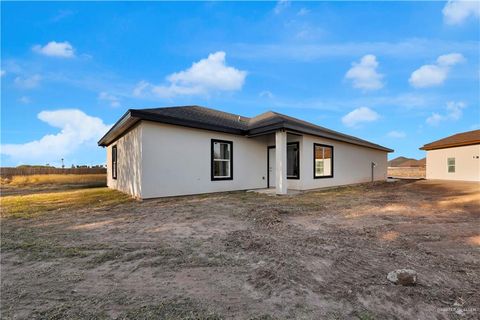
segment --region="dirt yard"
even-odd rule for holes
[[[43,194],[39,196],[53,197],[42,206],[28,206],[28,201],[36,202],[40,199],[14,195],[2,197],[1,315],[3,319],[255,319],[479,319],[480,313],[480,184],[416,181],[398,181],[354,186],[280,197],[241,192],[142,201],[133,201],[114,191],[88,189],[90,199],[71,207],[67,201],[77,201],[80,196]],[[385,279],[388,272],[400,268],[411,268],[419,273],[417,286],[396,286]]]

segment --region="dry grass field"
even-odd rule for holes
[[[426,177],[426,167],[388,167],[388,176],[391,177],[396,178],[417,179],[425,179]]]
[[[43,174],[39,175],[30,175],[14,176],[10,178],[1,178],[1,195],[26,194],[56,191],[62,191],[70,189],[87,188],[102,187],[106,186],[106,174]]]
[[[27,195],[2,195],[1,241],[1,319],[478,319],[480,315],[480,239],[479,184],[423,181],[399,181],[336,188],[290,196],[278,197],[248,192],[239,192],[135,201],[120,193],[104,188],[80,189],[36,193],[31,186]],[[419,273],[417,286],[396,286],[386,279],[387,272],[399,268],[411,268]]]

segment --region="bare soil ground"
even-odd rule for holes
[[[235,319],[478,319],[480,315],[480,184],[426,181],[399,181],[337,188],[292,196],[278,197],[246,192],[240,192],[129,202],[121,195],[106,207],[94,201],[72,208],[51,205],[47,211],[11,215],[3,204],[1,267],[1,315],[4,319]],[[386,279],[387,272],[399,268],[410,268],[419,272],[419,284],[410,287],[396,286]]]

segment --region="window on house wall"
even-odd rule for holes
[[[111,160],[112,168],[112,177],[113,179],[117,179],[117,147],[116,145],[112,147],[112,156]]]
[[[448,173],[455,173],[455,158],[449,158],[447,159]]]
[[[333,146],[324,145],[318,144],[314,144],[314,151],[313,149],[314,157],[314,178],[329,178],[333,177]]]
[[[300,175],[299,164],[299,155],[300,157],[299,148],[299,143],[297,142],[287,143],[287,179],[299,179]]]
[[[233,179],[233,144],[231,141],[215,140],[211,140],[211,180],[229,180]]]

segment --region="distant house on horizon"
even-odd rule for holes
[[[433,179],[475,181],[480,181],[480,129],[456,134],[447,137],[424,145],[419,149],[427,151],[426,162],[426,179]]]
[[[301,120],[271,111],[251,118],[198,106],[183,106],[139,110],[129,109],[97,143],[107,149],[107,185],[141,199],[159,197],[253,189],[272,188],[278,194],[286,194],[288,190],[303,190],[381,180],[387,179],[387,154],[393,150],[365,140],[338,132]]]

